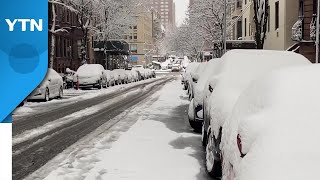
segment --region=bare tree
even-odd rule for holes
[[[263,49],[266,36],[267,22],[269,14],[268,15],[269,9],[268,11],[269,5],[269,4],[268,0],[255,0],[253,1],[254,5],[254,19],[256,32],[255,33],[255,40],[257,45],[257,49]]]

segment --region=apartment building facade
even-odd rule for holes
[[[146,8],[145,7],[141,7],[138,11],[139,11],[138,15],[134,18],[136,18],[136,24],[132,26],[130,32],[126,35],[125,36],[125,41],[128,42],[130,51],[131,53],[129,57],[130,62],[135,65],[139,64],[140,65],[146,65],[151,62],[152,56],[151,52],[152,52],[154,48],[153,31],[153,19],[155,16],[154,11]]]
[[[298,17],[298,11],[299,7],[298,3],[291,2],[293,1],[291,0],[269,0],[269,15],[266,36],[266,38],[264,46],[265,49],[274,50],[286,50],[295,44],[291,37],[292,33],[292,27],[295,23]]]
[[[315,45],[316,35],[316,20],[318,12],[317,5],[317,0],[295,0],[292,3],[298,4],[299,9],[295,12],[297,12],[299,16],[296,20],[296,22],[292,27],[292,39],[297,43],[296,47],[297,51],[295,52],[298,52],[303,55],[307,58],[312,62],[315,63],[316,61],[316,49]]]
[[[155,11],[159,13],[161,18],[161,22],[167,31],[173,30],[176,26],[175,13],[175,3],[172,1],[174,0],[150,0],[148,5],[154,9],[155,9]]]
[[[292,33],[292,27],[295,23],[298,17],[298,11],[299,7],[298,3],[293,3],[292,0],[269,0],[269,4],[268,11],[269,16],[267,22],[267,26],[266,37],[264,45],[264,49],[271,50],[287,50],[295,44],[291,37]],[[254,7],[253,0],[243,0],[243,8],[242,12],[243,14],[242,23],[243,27],[242,30],[243,40],[254,40],[255,31],[254,14]]]
[[[254,19],[253,21],[254,15],[254,11],[253,0],[242,0],[242,40],[254,40]]]
[[[232,4],[231,11],[231,16],[232,22],[231,26],[232,30],[231,37],[232,40],[241,40],[242,38],[242,0],[237,0]]]
[[[49,32],[49,54],[52,48],[54,48],[53,65],[52,69],[54,69],[59,73],[65,73],[67,68],[75,70],[81,65],[81,42],[83,34],[79,26],[78,18],[75,12],[73,12],[65,8],[58,4],[55,4],[54,6],[56,14],[55,29],[67,29],[67,31],[60,31],[53,34]],[[53,17],[52,8],[53,4],[49,2],[49,28],[50,30],[53,24]],[[52,45],[51,40],[52,42],[51,36],[54,35],[55,43],[54,47]]]

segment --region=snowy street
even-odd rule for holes
[[[201,135],[194,133],[187,122],[187,108],[189,101],[181,87],[180,76],[171,73],[161,77],[134,84],[130,84],[117,90],[107,89],[105,93],[96,91],[100,95],[81,94],[72,98],[76,97],[81,100],[72,103],[68,99],[62,99],[59,107],[57,103],[59,100],[44,104],[53,108],[49,111],[41,110],[38,103],[27,104],[25,108],[30,112],[18,109],[14,118],[13,141],[14,179],[96,179],[209,179],[204,167],[204,151],[201,145]],[[37,113],[33,113],[32,108],[38,109]]]

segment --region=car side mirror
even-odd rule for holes
[[[213,89],[211,85],[209,85],[209,90],[212,94],[213,90]]]

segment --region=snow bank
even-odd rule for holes
[[[230,162],[233,166],[234,174],[237,179],[242,180],[267,180],[272,179],[279,180],[288,179],[292,180],[307,179],[319,179],[318,168],[320,160],[320,141],[319,143],[320,133],[319,129],[320,125],[319,119],[320,115],[319,109],[320,105],[320,86],[317,82],[320,75],[320,65],[309,65],[305,66],[285,68],[285,69],[275,71],[261,78],[256,80],[243,92],[234,108],[233,112],[224,125],[221,147],[224,155],[224,175],[226,180],[231,173]],[[247,155],[241,159],[236,140],[239,133],[241,137],[242,147],[242,152]]]
[[[242,91],[254,80],[267,73],[273,70],[279,69],[284,67],[310,64],[310,61],[301,55],[292,52],[280,51],[256,50],[230,50],[222,57],[221,72],[219,75],[219,79],[216,85],[215,89],[210,98],[210,107],[211,127],[216,137],[218,136],[220,127],[222,127],[226,119],[230,114],[234,105]]]

